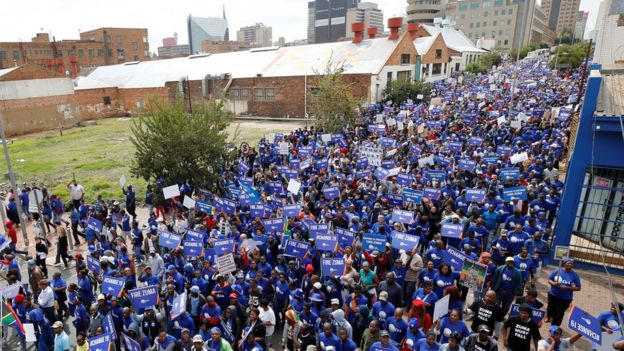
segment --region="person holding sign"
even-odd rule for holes
[[[581,290],[581,281],[579,276],[573,269],[573,260],[567,257],[562,260],[563,267],[555,270],[548,276],[548,282],[551,287],[548,293],[548,301],[546,322],[550,321],[554,325],[560,326],[565,313],[573,299],[573,293]]]
[[[539,341],[537,351],[566,351],[575,349],[573,344],[582,337],[578,333],[569,338],[562,338],[562,329],[557,326],[551,326],[549,332],[550,337]]]

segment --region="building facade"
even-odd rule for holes
[[[346,28],[348,29],[352,28],[352,24],[358,22],[364,23],[365,30],[373,27],[377,28],[378,33],[383,33],[384,29],[383,18],[383,11],[379,9],[377,3],[367,2],[361,2],[357,7],[348,9],[346,17]],[[347,33],[348,38],[352,38],[352,33]]]
[[[351,8],[356,8],[361,0],[316,0],[308,2],[308,43],[322,43],[335,42],[347,36],[348,28],[346,24],[347,11]]]
[[[601,64],[604,69],[621,68],[624,64],[624,2],[621,0],[605,0],[601,3],[598,14],[596,29],[596,44],[593,57],[592,62]]]
[[[206,40],[202,42],[202,52],[205,53],[211,53],[211,54],[232,52],[243,51],[258,47],[256,45],[243,41],[216,41]]]
[[[257,23],[253,25],[240,28],[237,32],[237,41],[242,42],[246,42],[253,45],[263,47],[272,46],[272,27],[266,26],[262,23]]]
[[[190,15],[187,19],[187,27],[189,42],[189,54],[195,54],[200,53],[202,49],[202,43],[204,40],[221,41],[229,41],[229,27],[224,10],[223,18],[213,17],[194,17]]]
[[[406,9],[408,22],[412,23],[433,24],[434,18],[441,17],[445,17],[445,11],[449,0],[407,0],[408,5]]]
[[[166,59],[180,57],[184,57],[189,55],[189,44],[178,44],[178,38],[177,33],[174,33],[174,36],[172,37],[163,38],[163,45],[157,49],[158,55],[158,59]]]
[[[579,10],[581,0],[542,0],[541,5],[548,19],[548,26],[556,31],[558,37],[564,29],[568,29],[574,32],[577,17]]]
[[[147,29],[135,28],[101,28],[80,33],[80,40],[92,40],[104,43],[104,50],[109,54],[105,56],[106,64],[115,64],[133,61],[143,61],[150,60],[149,43]]]
[[[583,11],[578,11],[577,16],[574,32],[574,39],[580,41],[584,39],[586,26],[587,26],[587,22],[589,14],[589,12]]]

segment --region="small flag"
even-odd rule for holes
[[[25,330],[22,324],[17,315],[10,304],[3,299],[3,303],[6,311],[2,317],[2,326],[10,326],[16,328],[20,337],[21,338],[25,336]]]

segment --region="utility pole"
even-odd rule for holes
[[[15,177],[10,160],[8,149],[7,141],[6,140],[2,113],[0,111],[0,135],[3,145],[4,153],[10,180],[17,208],[19,219],[20,217],[20,227],[23,235],[24,243],[26,247],[30,246],[28,237],[27,228],[26,230],[27,225],[24,218],[22,204],[20,196],[18,194],[18,189],[16,185]]]
[[[509,109],[508,122],[511,123],[513,109],[514,107],[514,103],[515,87],[518,73],[516,73],[516,69],[520,70],[520,68],[514,66],[514,72],[512,72],[517,74],[515,74],[512,81],[511,90],[511,99]],[[516,59],[516,65],[519,65],[519,60],[520,52],[524,40],[525,32],[524,28],[526,19],[526,13],[523,18],[521,29],[522,27],[522,39],[518,43]]]

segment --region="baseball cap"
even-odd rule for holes
[[[514,262],[514,258],[512,257],[507,257],[505,260],[505,262]]]
[[[335,305],[340,305],[340,302],[338,298],[334,298],[332,299],[331,300],[331,305],[337,304]]]
[[[562,329],[560,327],[556,326],[551,326],[549,330],[549,333],[552,337],[554,334],[558,334],[561,335],[562,333]]]
[[[383,337],[389,337],[389,335],[388,331],[384,330],[381,330],[380,332],[380,336]]]
[[[201,335],[198,334],[194,336],[192,340],[193,342],[194,343],[198,343],[196,342],[203,343],[203,339]]]
[[[105,300],[105,296],[103,294],[99,294],[97,298],[98,302],[100,300]]]
[[[61,321],[57,321],[51,326],[54,328],[63,328],[63,323]]]
[[[484,331],[488,333],[490,332],[489,328],[486,324],[482,324],[478,326],[478,332],[480,332]]]
[[[382,291],[379,295],[379,300],[383,301],[387,301],[388,299],[388,293],[386,291]]]
[[[411,318],[409,321],[409,328],[419,328],[419,324],[417,319],[415,318]]]
[[[313,287],[317,289],[321,289],[322,288],[322,284],[319,282],[315,282],[317,283],[314,283]]]

